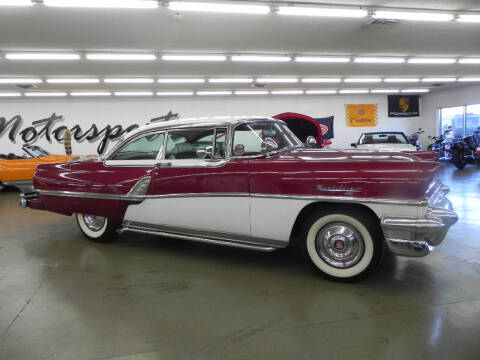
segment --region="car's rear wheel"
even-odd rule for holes
[[[85,237],[92,241],[97,242],[110,242],[115,236],[118,225],[111,221],[107,218],[99,216],[84,214],[77,213],[75,216],[79,227]]]
[[[359,211],[317,211],[311,214],[304,223],[303,238],[304,251],[316,269],[326,278],[339,281],[354,281],[363,278],[375,269],[382,259],[384,251],[384,239],[378,224],[378,220],[369,215]]]

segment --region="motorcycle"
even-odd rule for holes
[[[458,169],[463,169],[467,163],[472,163],[480,161],[480,126],[473,134],[465,136],[461,141],[458,141],[452,144],[452,161]]]
[[[427,147],[427,150],[437,152],[437,161],[451,161],[452,157],[451,146],[455,139],[453,136],[453,129],[450,125],[444,132],[438,136],[431,136],[427,137],[434,142]]]
[[[419,141],[418,139],[420,134],[424,133],[424,129],[420,128],[419,129],[407,137],[408,143],[409,143],[416,146],[416,150],[419,151],[421,150],[422,146]]]

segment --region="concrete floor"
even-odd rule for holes
[[[0,360],[27,359],[141,359],[297,359],[480,359],[480,169],[470,165],[461,171],[446,163],[439,174],[442,180],[451,187],[450,197],[460,218],[438,250],[426,258],[412,259],[388,256],[379,270],[366,281],[356,284],[342,284],[325,281],[285,251],[264,254],[147,236],[125,235],[112,244],[95,244],[84,240],[72,218],[18,207],[18,192],[0,193]]]

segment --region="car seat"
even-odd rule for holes
[[[363,144],[373,144],[373,136],[370,135],[366,135],[364,139]]]

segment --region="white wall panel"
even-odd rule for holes
[[[271,116],[284,112],[297,112],[316,117],[335,116],[335,137],[332,148],[345,148],[358,139],[360,133],[367,131],[396,130],[408,133],[421,126],[425,127],[420,118],[387,118],[387,95],[327,96],[305,96],[232,97],[215,97],[201,98],[197,97],[162,99],[151,98],[135,99],[68,99],[22,99],[14,100],[0,99],[0,118],[4,117],[7,121],[16,115],[21,115],[23,122],[22,128],[29,127],[32,121],[48,117],[53,113],[64,116],[65,120],[57,124],[71,127],[78,124],[86,131],[94,122],[101,129],[108,124],[113,125],[121,124],[125,127],[134,123],[144,124],[154,117],[163,115],[169,111],[177,112],[183,117],[235,115],[254,115]],[[346,126],[345,113],[345,104],[378,104],[378,126],[366,128],[351,128]],[[17,134],[16,144],[8,140],[8,131],[0,135],[0,153],[20,152],[22,141]],[[73,142],[73,153],[78,154],[94,154],[100,140],[93,143],[85,142],[79,143]],[[48,143],[44,137],[37,141],[37,144],[54,153],[64,153],[63,145],[56,142]]]

